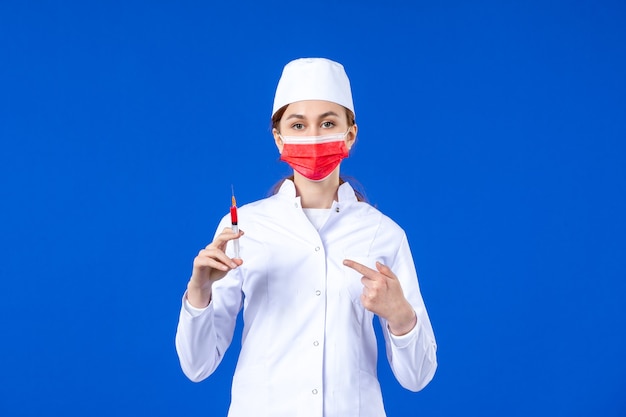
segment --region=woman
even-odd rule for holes
[[[355,143],[357,132],[350,83],[342,65],[321,57],[294,60],[285,66],[276,91],[272,119],[274,140],[283,160],[294,169],[293,179],[285,179],[274,196],[240,207],[238,212],[240,231],[234,234],[227,216],[223,218],[213,241],[197,255],[183,300],[176,337],[176,346],[183,372],[193,381],[203,380],[217,368],[232,339],[238,313],[243,308],[244,325],[241,350],[234,376],[229,417],[272,416],[385,416],[377,371],[377,343],[372,318],[377,315],[382,325],[388,361],[399,383],[411,392],[421,390],[433,377],[437,366],[435,338],[420,292],[415,268],[405,233],[396,223],[365,202],[359,200],[350,184],[340,179],[340,163]],[[241,258],[234,258],[231,243],[239,238]]]

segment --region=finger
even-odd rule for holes
[[[351,268],[357,272],[365,276],[370,276],[377,273],[378,272],[362,264],[352,260],[348,259],[344,259],[343,264]]]
[[[389,267],[377,261],[376,263],[376,267],[379,272],[388,278],[396,280],[398,278],[397,277]]]
[[[370,278],[365,275],[361,277],[361,282],[363,286],[364,290],[375,290],[380,287],[380,283],[384,281],[384,277],[382,277],[378,279],[374,278]]]
[[[228,262],[229,263],[225,263],[221,260],[213,258],[203,257],[197,257],[194,263],[194,270],[203,271],[207,270],[209,271],[214,269],[216,270],[227,271],[236,267],[236,264]]]
[[[214,269],[223,271],[227,271],[232,268],[231,265],[224,264],[222,261],[212,258],[198,258],[194,264],[194,269],[201,270],[209,270],[209,271]]]
[[[224,230],[228,233],[229,233],[234,236],[230,239],[236,239],[244,235],[244,231],[242,230],[238,230],[236,233],[232,228],[228,228]]]
[[[224,249],[227,242],[231,240],[237,239],[244,235],[244,231],[240,230],[236,234],[230,227],[226,227],[218,236],[216,236],[215,240],[206,246],[205,249],[218,248],[222,250]]]
[[[217,248],[208,248],[200,251],[196,259],[201,266],[207,266],[216,268],[224,270],[235,268],[241,264],[230,258],[221,250]],[[226,269],[222,268],[223,265]]]

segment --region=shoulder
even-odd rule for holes
[[[404,230],[397,222],[377,208],[366,202],[356,202],[350,205],[352,210],[354,210],[354,215],[359,218],[364,222],[377,222],[381,230],[388,233],[404,234]]]
[[[274,209],[284,203],[281,198],[277,195],[273,195],[271,196],[247,203],[237,208],[239,212],[260,212],[268,210]]]

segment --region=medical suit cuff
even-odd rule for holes
[[[183,297],[183,309],[193,317],[197,317],[199,316],[209,308],[208,306],[203,308],[199,308],[192,306],[189,302],[187,298],[187,294],[186,291]]]
[[[393,334],[388,330],[390,340],[396,347],[401,348],[405,347],[411,344],[418,336],[420,330],[420,326],[419,321],[411,331],[403,335],[398,336]]]

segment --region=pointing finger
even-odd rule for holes
[[[352,260],[348,259],[344,259],[343,264],[353,269],[357,272],[365,276],[371,275],[376,273],[376,271],[362,264]]]

